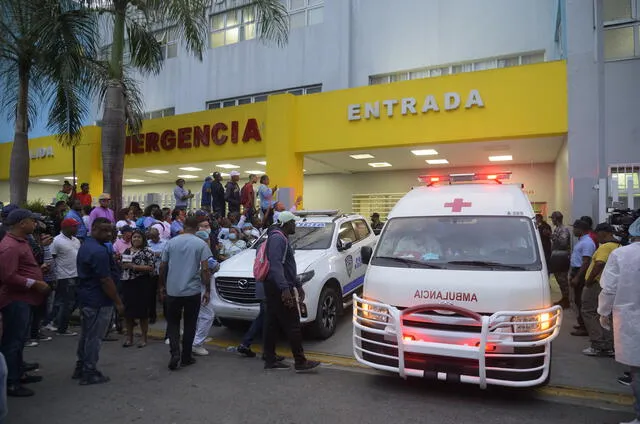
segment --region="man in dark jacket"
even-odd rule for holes
[[[221,218],[225,217],[226,213],[225,194],[225,190],[222,184],[222,175],[218,172],[213,172],[213,181],[211,187],[211,191],[213,212],[216,218]]]
[[[239,184],[238,184],[240,173],[236,171],[233,171],[230,173],[231,179],[226,185],[225,195],[225,199],[228,205],[228,210],[229,214],[235,212],[240,213],[241,197]]]
[[[319,362],[307,360],[304,354],[301,331],[300,318],[294,292],[296,289],[301,303],[304,299],[305,294],[300,283],[296,279],[297,273],[296,264],[293,251],[288,242],[288,236],[295,233],[296,227],[295,221],[299,219],[289,211],[284,211],[279,215],[277,223],[269,229],[266,252],[269,263],[269,269],[264,286],[266,298],[266,313],[267,319],[264,345],[265,369],[289,369],[287,365],[277,361],[275,350],[276,343],[280,327],[289,339],[291,350],[295,360],[295,372],[304,372],[309,371],[319,366]]]

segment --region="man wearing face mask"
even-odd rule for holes
[[[267,320],[264,344],[265,370],[276,370],[289,369],[288,365],[278,361],[275,352],[275,348],[280,329],[284,330],[290,344],[295,361],[295,372],[307,372],[318,367],[320,362],[308,360],[304,354],[301,331],[300,318],[293,290],[297,289],[300,301],[304,300],[305,294],[301,285],[296,280],[297,270],[293,250],[288,241],[288,237],[296,232],[296,221],[300,219],[287,210],[279,214],[277,224],[273,225],[269,230],[266,248],[266,252],[269,262],[269,270],[264,283],[264,287],[266,298],[266,314]]]

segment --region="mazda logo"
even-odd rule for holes
[[[240,279],[242,280],[238,280],[238,287],[243,290],[245,290],[249,288],[249,282],[245,279]]]

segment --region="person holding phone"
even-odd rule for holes
[[[152,288],[151,277],[155,270],[156,257],[154,252],[147,247],[147,241],[145,236],[140,230],[136,230],[132,233],[131,242],[131,247],[124,251],[121,259],[123,300],[125,308],[126,338],[123,347],[129,347],[133,345],[133,336],[134,320],[139,319],[142,334],[137,348],[144,348],[147,344],[147,339],[149,319],[149,299]]]

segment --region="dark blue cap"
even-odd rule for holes
[[[26,219],[36,219],[40,218],[40,215],[34,213],[29,210],[25,209],[19,209],[19,208],[11,211],[8,215],[4,223],[9,226],[17,224]]]

